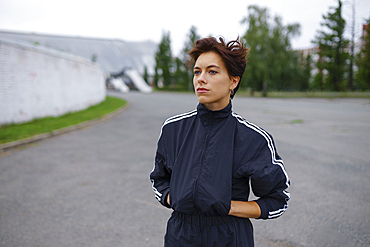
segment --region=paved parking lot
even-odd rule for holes
[[[0,246],[162,246],[166,223],[171,211],[163,207],[155,200],[148,177],[152,168],[156,145],[162,122],[169,116],[194,109],[198,102],[193,94],[167,93],[142,94],[138,93],[121,94],[110,92],[110,94],[127,99],[130,103],[128,110],[106,122],[42,141],[22,148],[3,153],[0,157]],[[370,246],[370,240],[370,99],[272,99],[236,97],[233,103],[234,111],[267,130],[274,136],[279,153],[283,158],[292,183],[289,191],[292,196],[287,212],[277,220],[254,220],[256,246],[275,246],[282,247],[305,246]]]

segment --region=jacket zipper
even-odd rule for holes
[[[197,208],[199,213],[200,213],[200,208],[197,202],[198,187],[198,183],[200,175],[202,169],[205,152],[207,148],[208,144],[208,140],[209,134],[211,130],[212,123],[210,121],[209,125],[205,139],[205,144],[203,149],[199,166],[198,174],[195,182],[194,189],[194,198],[193,196],[194,204],[195,204]]]

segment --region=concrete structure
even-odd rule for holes
[[[44,47],[27,45],[15,42],[5,41],[0,39],[0,124],[17,123],[29,121],[35,118],[39,118],[49,116],[59,116],[69,112],[79,111],[104,100],[106,96],[105,80],[107,75],[102,67],[86,59],[67,53],[50,49]]]
[[[27,33],[4,31],[0,31],[0,39],[36,46],[43,46],[73,54],[95,62],[99,64],[105,69],[108,74],[117,74],[128,69],[136,70],[143,77],[146,66],[149,77],[148,84],[154,75],[155,61],[155,54],[157,50],[157,44],[151,41],[133,42],[128,42],[117,39],[110,39],[92,38],[65,36],[37,34],[33,33]],[[125,78],[134,84],[136,82],[131,78]],[[148,92],[147,88],[144,92]]]
[[[125,71],[125,75],[130,79],[138,90],[144,93],[148,93],[152,92],[152,89],[145,81],[135,69],[130,69]]]

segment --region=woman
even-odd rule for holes
[[[249,218],[269,219],[278,217],[285,212],[290,195],[286,191],[290,183],[282,161],[277,152],[272,137],[267,132],[255,125],[250,123],[232,111],[231,101],[239,87],[242,76],[245,70],[247,50],[238,39],[227,43],[222,39],[207,38],[196,41],[193,48],[189,53],[195,63],[193,83],[199,103],[196,110],[169,118],[163,124],[158,142],[154,166],[150,177],[157,200],[163,205],[174,210],[167,224],[164,246],[254,246],[253,228]],[[250,191],[249,182],[250,180],[253,193],[260,199],[248,201]]]

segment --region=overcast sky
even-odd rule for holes
[[[247,16],[247,6],[255,4],[269,9],[271,16],[280,15],[283,19],[284,24],[295,23],[301,23],[301,36],[293,41],[293,48],[307,48],[312,46],[311,42],[320,26],[322,15],[328,12],[330,6],[338,6],[338,0],[243,0],[221,1],[215,0],[211,1],[193,0],[178,1],[162,0],[133,0],[129,1],[109,0],[100,1],[88,0],[66,0],[62,1],[42,0],[0,0],[0,30],[7,31],[33,32],[41,34],[49,34],[104,38],[117,38],[127,41],[136,41],[151,40],[159,44],[163,30],[170,31],[173,51],[175,56],[183,46],[186,35],[192,25],[198,27],[198,33],[202,36],[212,35],[217,36],[221,35],[228,39],[232,39],[245,34],[247,26],[240,24],[241,20]],[[355,18],[356,22],[356,36],[360,37],[363,20],[370,17],[370,0],[346,0],[344,4],[343,14],[347,22],[347,34],[349,38],[352,22],[352,2],[355,2],[356,8]]]

